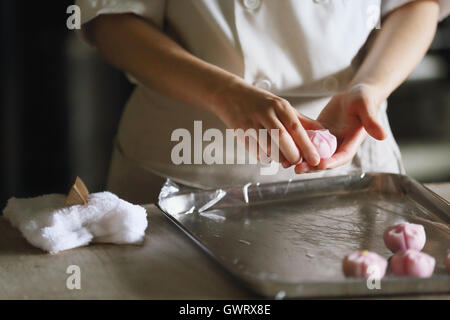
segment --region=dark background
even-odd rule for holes
[[[105,64],[66,27],[66,9],[73,1],[51,1],[51,5],[37,1],[5,1],[1,0],[1,86],[0,121],[1,127],[0,150],[0,207],[4,206],[6,199],[13,195],[20,197],[54,192],[65,193],[77,174],[81,175],[90,189],[94,191],[104,188],[113,138],[122,109],[132,88],[122,74]]]
[[[50,2],[1,0],[1,42],[0,163],[0,208],[4,207],[6,201],[10,196],[24,197],[54,192],[65,193],[77,174],[82,176],[91,191],[98,191],[104,189],[113,140],[122,109],[131,91],[132,87],[121,73],[102,62],[92,49],[81,42],[66,26],[66,8],[74,2],[61,0]],[[432,48],[414,76],[391,96],[389,110],[391,125],[401,147],[408,173],[422,182],[450,181],[450,22],[448,18],[440,27]]]

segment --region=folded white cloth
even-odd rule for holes
[[[76,205],[68,207],[64,207],[65,195],[57,194],[52,194],[26,199],[10,198],[3,212],[5,217],[9,220],[14,227],[18,228],[29,243],[51,253],[56,253],[60,251],[86,245],[91,242],[104,243],[133,244],[142,243],[147,225],[147,216],[146,211],[143,207],[126,202],[110,192],[103,192],[90,194],[86,205]]]

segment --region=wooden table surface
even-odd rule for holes
[[[54,255],[46,254],[28,244],[16,229],[12,228],[7,220],[0,218],[0,289],[0,299],[239,299],[258,298],[242,286],[173,225],[154,205],[147,205],[149,224],[143,246],[94,245],[71,250]],[[70,265],[78,265],[81,271],[81,289],[69,290],[65,284],[70,275],[65,272]],[[450,200],[450,183],[444,184],[432,184],[426,185],[449,202]],[[402,298],[450,299],[450,294],[403,297],[395,297]]]

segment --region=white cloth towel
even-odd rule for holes
[[[126,202],[110,192],[103,192],[90,194],[86,205],[76,205],[68,207],[64,207],[65,195],[57,194],[52,194],[26,199],[10,198],[3,212],[5,218],[9,220],[14,227],[18,228],[29,243],[45,251],[52,253],[87,245],[91,242],[125,244],[136,244],[142,242],[148,224],[146,211],[143,207]]]

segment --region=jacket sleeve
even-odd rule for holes
[[[88,22],[98,16],[104,14],[134,13],[150,21],[157,27],[163,29],[165,10],[166,0],[76,0],[76,5],[80,6],[81,14],[81,23],[83,24]]]
[[[394,10],[406,4],[417,0],[382,0],[381,9],[381,16],[383,17],[385,16]],[[447,17],[450,13],[450,0],[439,0],[440,9],[439,20],[441,21]]]
[[[144,18],[162,31],[164,25],[165,15],[166,0],[76,0],[76,5],[79,6],[81,14],[81,24],[84,24],[103,14],[115,14],[132,13]],[[87,44],[91,44],[89,40],[83,32],[76,32]],[[131,83],[138,84],[137,80],[133,78],[130,74],[125,73],[126,76]]]

